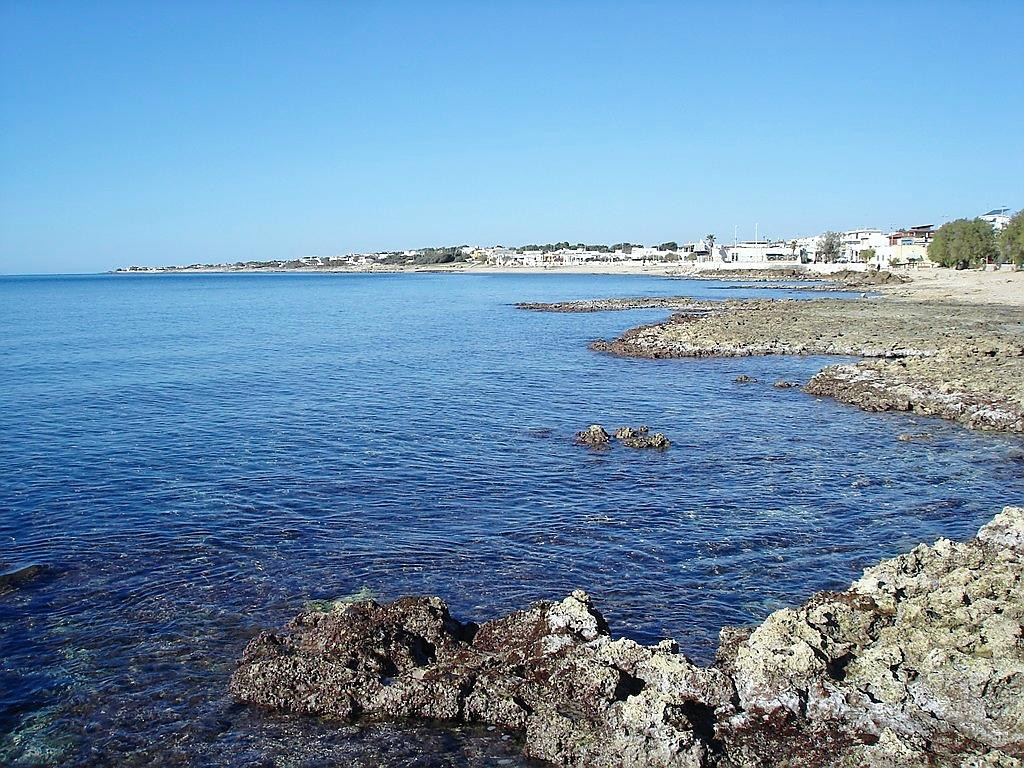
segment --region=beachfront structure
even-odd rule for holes
[[[1011,217],[1009,208],[1004,207],[992,210],[980,216],[981,219],[987,222],[996,230],[1001,230],[1009,224]]]
[[[785,242],[746,241],[741,243],[720,246],[718,250],[718,257],[725,265],[741,265],[752,268],[795,266],[803,264],[803,257],[795,241]]]
[[[878,266],[884,266],[897,264],[918,265],[930,263],[927,258],[927,249],[935,234],[933,224],[909,227],[889,234],[886,246],[878,250],[875,262]]]
[[[879,229],[857,229],[843,232],[842,247],[838,260],[855,263],[863,260],[861,254],[865,251],[874,250],[877,257],[878,251],[889,244],[889,238]]]

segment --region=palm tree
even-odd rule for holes
[[[705,236],[705,240],[709,253],[713,256],[714,251],[715,235],[713,234],[709,234]]]

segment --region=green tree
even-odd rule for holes
[[[833,262],[839,259],[842,248],[842,235],[834,231],[827,231],[822,236],[817,249],[818,256],[825,262]]]
[[[859,252],[859,256],[860,260],[866,263],[871,261],[875,258],[876,254],[876,250],[873,248],[868,248]]]
[[[662,251],[676,251],[678,248],[678,244],[674,241],[669,241],[660,244],[657,248],[657,250]]]
[[[937,230],[933,239],[928,248],[928,258],[944,267],[953,267],[959,269],[977,266],[997,257],[996,242],[994,232],[990,224],[977,218],[972,220],[966,219],[958,219],[944,224]]]
[[[1010,262],[1018,266],[1024,266],[1024,209],[1013,216],[1008,224],[998,235],[998,246],[1001,259],[1005,262]]]

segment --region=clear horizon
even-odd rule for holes
[[[309,255],[471,244],[682,242],[713,232],[720,237],[784,237],[857,227],[891,228],[975,216],[995,207],[1024,205],[1024,91],[1017,82],[1024,67],[1024,3],[776,4],[561,3],[472,4],[184,3],[30,3],[7,0],[0,9],[0,274],[99,272],[125,265],[287,259]]]

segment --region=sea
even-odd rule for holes
[[[878,414],[771,385],[779,378],[803,382],[833,357],[646,360],[617,358],[588,349],[588,342],[667,317],[665,310],[564,314],[519,311],[514,303],[606,297],[686,295],[704,299],[820,296],[788,288],[636,276],[413,274],[190,274],[0,277],[0,574],[0,731],[0,766],[527,766],[514,733],[420,723],[353,725],[261,711],[232,701],[227,682],[247,642],[262,629],[279,627],[313,601],[439,594],[459,619],[483,621],[578,588],[589,591],[615,634],[647,643],[671,636],[691,658],[710,663],[721,626],[751,624],[822,589],[842,589],[871,563],[941,537],[965,539],[1004,505],[1024,499],[1024,445],[1019,437],[974,433],[954,424],[905,414]],[[647,425],[673,441],[668,451],[594,450],[573,444],[574,433],[596,423],[607,427]],[[929,440],[899,441],[903,432],[929,433]],[[743,373],[759,382],[733,383]]]

